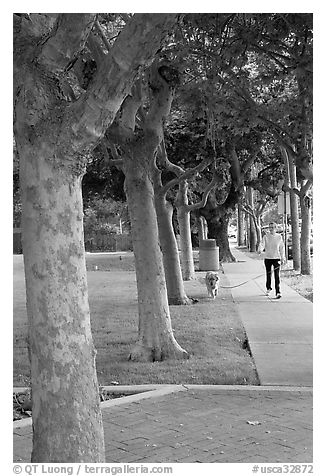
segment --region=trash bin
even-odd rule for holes
[[[219,249],[216,244],[216,240],[212,239],[200,240],[199,253],[199,271],[219,271]]]

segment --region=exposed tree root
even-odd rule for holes
[[[137,362],[151,362],[167,360],[178,360],[189,359],[189,353],[180,347],[181,346],[175,347],[169,346],[169,348],[163,349],[161,348],[149,347],[141,343],[137,343],[131,352],[129,356],[129,360]]]

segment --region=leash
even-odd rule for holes
[[[221,288],[225,289],[229,289],[239,287],[249,282],[259,278],[260,277],[265,276],[265,273],[263,273],[261,274],[256,276],[256,277],[249,279],[246,281],[236,285],[232,286],[218,286]],[[281,268],[281,266],[276,267],[278,268],[273,269],[273,273],[276,270]]]

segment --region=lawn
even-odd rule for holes
[[[246,336],[229,289],[221,289],[218,300],[212,301],[207,298],[205,287],[199,279],[185,283],[187,294],[199,301],[195,304],[184,306],[171,306],[170,310],[174,334],[179,344],[189,352],[191,359],[184,361],[169,361],[150,363],[136,363],[128,360],[129,352],[137,338],[137,325],[138,318],[136,284],[134,268],[134,261],[132,253],[86,254],[88,275],[89,297],[92,331],[97,354],[97,372],[100,385],[109,385],[113,382],[121,385],[159,383],[182,384],[232,384],[259,385],[253,360],[245,348]],[[14,255],[14,385],[29,385],[29,367],[26,342],[27,332],[27,319],[25,305],[25,291],[22,256]],[[222,285],[228,284],[222,272],[221,274]]]

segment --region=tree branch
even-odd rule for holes
[[[232,145],[230,156],[231,170],[231,172],[235,187],[236,190],[240,189],[241,186],[243,182],[243,173],[242,175],[239,159],[234,145]]]
[[[135,83],[133,88],[134,92],[139,100],[139,107],[137,113],[136,119],[137,123],[140,127],[144,127],[144,126],[146,119],[146,115],[143,107],[144,99],[144,93],[143,89],[142,78],[139,78]]]
[[[295,156],[297,155],[295,151],[291,145],[281,136],[281,132],[287,135],[292,143],[294,142],[291,136],[283,129],[275,123],[272,121],[263,116],[258,115],[259,119],[263,120],[267,125],[271,126],[272,130],[273,131],[271,131],[275,138],[276,139],[281,143],[279,144],[286,148],[289,152]]]
[[[73,63],[84,46],[90,33],[96,18],[96,14],[75,14],[60,14],[57,19],[56,27],[52,30],[51,34],[44,42],[38,58],[38,63],[54,74],[59,74],[70,67],[68,66]]]
[[[154,131],[155,134],[159,133],[162,142],[163,138],[163,122],[167,117],[170,111],[176,85],[172,79],[174,76],[178,77],[178,73],[176,69],[171,66],[167,61],[155,61],[149,70],[148,81],[149,86],[152,92],[153,100],[151,101],[151,105],[146,116],[145,127],[147,131]]]
[[[98,32],[101,39],[108,52],[110,51],[110,45],[104,33],[98,20],[96,20],[95,23],[95,27]]]
[[[240,203],[240,208],[250,215],[253,219],[255,215],[254,214],[253,208],[251,206],[247,201],[246,199],[244,202]]]
[[[96,64],[100,64],[103,60],[105,56],[98,42],[98,38],[96,38],[92,31],[88,38],[87,43],[87,44],[96,63]]]
[[[121,18],[123,19],[126,24],[132,17],[131,15],[123,13],[120,13]]]
[[[162,171],[158,168],[157,163],[157,154],[156,156],[153,165],[152,173],[154,185],[154,190],[156,195],[157,194],[161,196],[164,196],[166,192],[163,191],[162,178]]]
[[[130,91],[132,85],[140,70],[150,64],[155,54],[159,50],[166,35],[173,27],[177,18],[177,14],[162,14],[149,13],[145,14],[135,14],[128,22],[116,39],[109,52],[104,58],[93,77],[85,94],[81,95],[79,99],[73,103],[67,112],[66,117],[62,124],[62,133],[69,137],[69,141],[73,143],[73,148],[85,153],[92,149],[101,139],[107,129],[112,123],[123,101]]]
[[[141,105],[141,99],[135,93],[126,97],[121,108],[121,114],[117,121],[119,127],[123,129],[124,132],[128,130],[134,132],[136,123],[136,115],[138,110]]]
[[[205,207],[209,194],[217,185],[215,174],[213,178],[211,181],[206,187],[204,190],[203,195],[201,201],[194,204],[188,205],[185,207],[186,211],[190,212],[195,210],[201,208]]]
[[[282,187],[282,190],[286,192],[290,192],[293,191],[296,195],[300,197],[300,190],[296,187],[292,187],[288,184],[286,184],[285,181]]]
[[[257,213],[258,216],[261,216],[267,204],[267,202],[266,197],[264,200],[262,199],[258,202]]]
[[[312,185],[312,180],[310,179],[309,178],[301,188],[300,191],[300,195],[301,195],[305,196],[311,187]]]
[[[158,152],[158,156],[159,160],[161,166],[165,168],[169,171],[175,173],[175,175],[179,176],[184,173],[184,169],[182,167],[172,163],[168,158],[167,155],[164,138],[162,139]]]
[[[249,158],[245,160],[242,166],[242,173],[245,174],[251,167],[255,161],[257,157],[259,151],[261,147],[260,143],[259,146],[257,146],[256,150]]]
[[[114,144],[110,143],[108,139],[104,138],[101,144],[102,151],[104,152],[104,157],[105,163],[106,163],[111,166],[115,166],[121,170],[123,165],[123,161],[120,157]],[[107,148],[108,146],[114,158],[112,160],[108,153]]]
[[[208,158],[204,160],[200,163],[200,164],[193,168],[185,171],[180,167],[176,166],[174,166],[182,170],[181,174],[178,170],[179,176],[171,180],[166,184],[164,186],[162,191],[165,193],[171,188],[183,181],[184,181],[190,178],[196,174],[204,170],[209,164],[213,162],[213,160]]]

